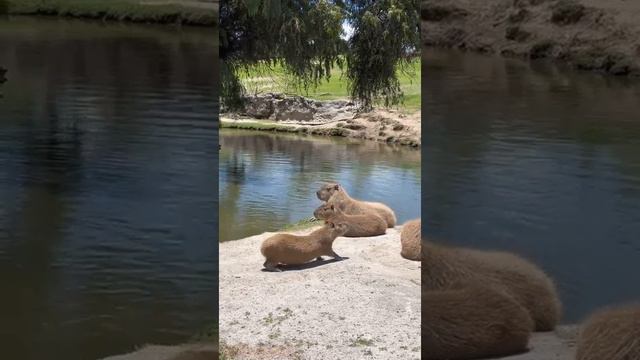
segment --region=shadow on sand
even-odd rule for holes
[[[340,257],[342,258],[325,259],[312,261],[301,265],[279,265],[278,268],[284,271],[296,271],[314,268],[316,267],[349,259],[349,257]],[[263,268],[261,271],[266,272],[272,272]]]

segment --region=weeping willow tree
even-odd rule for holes
[[[247,73],[257,70],[270,71],[277,65],[303,90],[319,85],[319,81],[328,80],[334,67],[344,69],[351,97],[364,109],[370,109],[376,101],[381,101],[387,106],[402,102],[402,93],[397,75],[398,70],[410,71],[409,64],[419,45],[419,0],[369,0],[351,1],[329,0],[227,0],[220,3],[220,21],[221,99],[224,106],[231,109],[241,106],[245,90],[240,80],[242,72]],[[351,37],[345,38],[343,31],[346,24],[353,29]]]

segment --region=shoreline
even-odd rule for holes
[[[449,48],[480,53],[497,54],[506,57],[532,60],[545,59],[568,64],[575,69],[619,76],[640,77],[640,24],[636,20],[640,15],[640,3],[613,0],[605,3],[594,0],[518,0],[507,2],[496,0],[477,2],[465,0],[423,0],[421,11],[422,38],[423,46],[437,48]]]
[[[405,260],[400,255],[400,226],[387,230],[387,234],[375,237],[351,238],[338,237],[334,244],[335,251],[347,259],[335,262],[326,257],[322,263],[312,263],[279,273],[262,272],[263,258],[259,250],[262,241],[275,233],[269,232],[237,240],[220,243],[220,341],[222,353],[232,360],[255,359],[267,360],[304,359],[420,359],[420,262]],[[293,233],[307,233],[315,228]]]
[[[71,18],[109,22],[120,22],[148,24],[177,25],[203,27],[218,27],[218,1],[207,2],[190,0],[184,1],[174,0],[161,1],[139,0],[122,0],[104,3],[100,3],[78,0],[51,0],[47,3],[33,0],[9,0],[8,15],[15,16],[54,17]]]
[[[369,140],[386,143],[392,145],[398,145],[421,148],[421,111],[407,113],[400,110],[384,109],[377,109],[364,113],[358,113],[354,104],[347,100],[335,100],[323,101],[310,99],[299,96],[287,96],[269,93],[269,94],[247,97],[247,105],[240,112],[221,112],[220,117],[220,127],[224,128],[293,133],[323,136],[331,136]]]

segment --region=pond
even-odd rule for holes
[[[428,78],[423,89],[423,114],[426,124],[423,134],[424,160],[423,214],[427,234],[461,245],[514,251],[535,261],[555,278],[565,307],[564,322],[577,322],[594,309],[608,304],[640,300],[637,276],[640,272],[640,155],[640,82],[572,71],[545,63],[530,63],[487,56],[428,50],[423,55],[423,72]]]
[[[220,219],[220,241],[235,240],[269,231],[277,231],[288,225],[313,216],[313,212],[321,203],[314,194],[325,180],[336,181],[343,185],[352,197],[365,200],[384,202],[395,211],[399,224],[420,216],[420,193],[421,179],[419,150],[369,141],[338,138],[275,134],[255,131],[222,129],[220,133],[221,150],[219,163]]]
[[[16,18],[0,20],[0,65],[8,69],[6,82],[0,88],[0,211],[0,347],[6,359],[69,359],[88,360],[125,352],[146,343],[174,344],[187,340],[215,320],[217,305],[217,186],[216,180],[217,76],[217,36],[215,30],[108,24],[75,21]]]

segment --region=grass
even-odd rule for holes
[[[247,130],[273,131],[280,132],[298,132],[298,129],[296,127],[288,126],[266,121],[262,122],[254,121],[235,121],[237,122],[220,121],[220,128],[238,129]]]
[[[312,227],[317,226],[322,224],[322,220],[317,219],[313,217],[309,217],[301,220],[295,223],[287,225],[278,231],[298,231],[308,229]]]
[[[340,69],[334,68],[328,81],[324,80],[316,88],[310,87],[307,92],[303,89],[298,89],[288,77],[280,66],[274,66],[270,69],[265,65],[258,65],[241,76],[242,82],[250,93],[258,93],[271,92],[300,95],[314,99],[321,100],[332,100],[349,98],[346,75],[344,75]],[[399,106],[400,110],[415,111],[420,110],[421,102],[421,61],[417,59],[411,63],[411,70],[414,74],[409,74],[399,71],[398,75],[404,95],[404,103]]]
[[[9,6],[9,14],[18,15],[43,15],[108,20],[148,23],[177,24],[207,26],[216,26],[218,21],[218,12],[212,7],[191,6],[187,3],[145,3],[139,0],[8,0]]]

